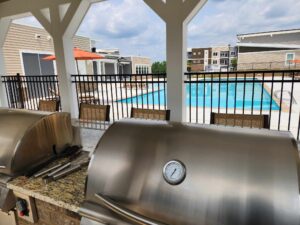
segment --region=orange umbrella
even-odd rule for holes
[[[76,61],[77,69],[78,73],[79,72],[78,68],[78,64],[77,60],[88,60],[103,59],[104,57],[95,53],[90,52],[82,50],[78,48],[74,48],[74,57]],[[42,59],[48,61],[55,60],[56,60],[56,56],[54,55],[50,55],[50,56],[45,57]]]

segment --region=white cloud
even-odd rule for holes
[[[274,1],[266,0],[208,0],[208,2],[194,19],[189,26],[189,32],[188,39],[189,47],[203,47],[221,43],[225,44],[230,43],[234,44],[236,40],[236,34],[271,30],[297,28],[300,27],[300,0],[278,0]],[[154,60],[161,60],[165,59],[165,23],[141,0],[111,0],[98,3],[93,5],[88,13],[77,33],[99,40],[97,44],[99,48],[120,48],[121,52],[126,55],[143,55],[151,57]],[[23,20],[21,22],[39,25],[32,18]]]
[[[300,15],[298,11],[300,7],[300,1],[296,0],[278,0],[274,1],[264,0],[245,0],[241,1],[237,0],[226,0],[220,1],[214,0],[209,2],[191,23],[189,29],[189,43],[191,47],[198,46],[204,46],[211,45],[215,43],[235,43],[236,39],[236,34],[254,32],[283,29],[297,28],[300,27]]]
[[[96,4],[92,7],[78,32],[87,35],[88,34],[95,39],[99,40],[97,43],[98,47],[103,48],[120,48],[123,54],[128,55],[141,55],[148,56],[154,59],[165,59],[165,26],[163,21],[158,18],[146,5],[142,0],[113,0]]]

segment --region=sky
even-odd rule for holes
[[[300,28],[300,0],[208,0],[206,4],[193,19],[189,24],[188,29],[188,47],[208,47],[213,45],[226,44],[236,44],[236,34]],[[95,40],[98,48],[108,49],[109,48],[116,48],[120,49],[122,55],[148,56],[154,61],[161,61],[166,59],[166,34],[165,23],[141,0],[108,0],[103,2],[93,4],[82,23],[77,34],[89,37]],[[17,20],[18,23],[40,26],[33,16]]]

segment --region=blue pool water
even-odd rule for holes
[[[206,83],[204,88],[204,83],[195,83],[186,85],[186,105],[194,107],[203,107],[205,104],[205,107],[215,107],[228,108],[233,108],[242,109],[243,107],[246,109],[251,109],[260,110],[261,108],[264,110],[269,110],[271,106],[271,97],[269,93],[264,89],[260,83],[254,83],[254,88],[253,87],[253,83],[248,82],[245,86],[245,98],[244,95],[244,83],[229,83],[227,88],[227,83]],[[140,104],[151,104],[158,105],[158,104],[165,105],[165,91],[163,88],[163,84],[160,84],[160,91],[151,92],[152,86],[149,87],[149,94],[145,94],[134,97],[121,100],[119,102],[127,103]],[[272,99],[272,110],[279,110],[278,104]],[[158,89],[158,84],[154,84],[154,88]],[[255,94],[253,96],[253,89]]]

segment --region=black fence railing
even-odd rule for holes
[[[55,100],[60,101],[59,92],[58,80],[56,75],[48,75],[26,76],[22,76],[18,74],[14,76],[2,76],[2,81],[4,84],[7,95],[8,106],[11,108],[23,108],[33,110],[37,110],[39,105],[39,100]]]
[[[110,117],[113,121],[125,118],[130,117],[131,109],[132,107],[136,108],[151,109],[167,109],[166,94],[166,84],[167,78],[166,74],[139,74],[117,75],[113,75],[72,75],[72,82],[75,86],[79,107],[81,103],[86,103],[104,105],[110,105],[111,108],[110,113]]]
[[[256,115],[269,115],[270,129],[279,130],[290,130],[299,140],[299,128],[300,122],[299,118],[300,106],[300,70],[289,70],[267,71],[260,71],[201,73],[186,73],[185,78],[187,113],[187,120],[192,123],[202,123],[209,124],[211,120],[211,113],[243,114]],[[166,97],[167,87],[167,74],[129,74],[127,75],[72,75],[72,81],[73,87],[76,91],[79,107],[81,103],[88,103],[102,105],[110,105],[110,117],[113,122],[123,118],[130,117],[131,108],[158,109],[167,109],[167,101]],[[1,76],[6,90],[9,107],[14,108],[23,108],[37,110],[40,99],[51,100],[60,100],[58,82],[57,76],[52,75],[46,76]]]
[[[188,121],[192,123],[200,123],[209,124],[211,120],[211,113],[216,113],[260,115],[269,115],[270,129],[281,130],[286,130],[291,131],[299,140],[299,122],[300,100],[300,70],[280,70],[278,71],[224,72],[210,73],[185,73],[186,78],[185,82],[187,95],[188,115]]]

